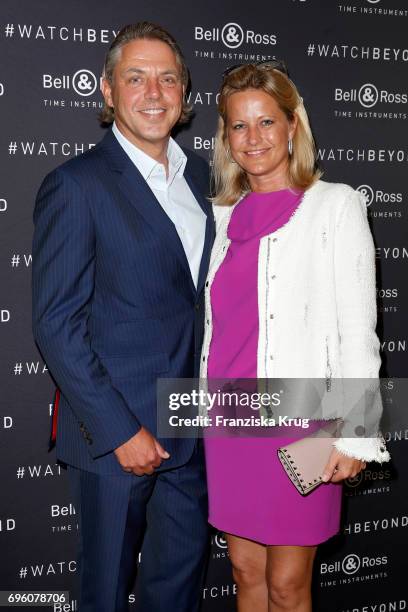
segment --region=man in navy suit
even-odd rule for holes
[[[33,324],[35,338],[60,391],[57,438],[57,457],[67,465],[75,493],[75,503],[80,520],[80,612],[123,612],[128,609],[128,598],[140,549],[141,558],[136,591],[136,612],[193,612],[198,609],[208,541],[206,485],[201,443],[195,439],[158,439],[156,431],[156,382],[159,377],[183,378],[197,376],[203,329],[203,290],[214,232],[213,218],[208,200],[208,165],[192,152],[182,150],[170,136],[172,128],[190,114],[184,98],[189,75],[177,43],[163,28],[144,22],[124,28],[112,43],[105,62],[103,92],[105,100],[104,121],[113,125],[101,142],[90,151],[60,166],[46,177],[39,192],[34,213],[35,229],[33,249]]]

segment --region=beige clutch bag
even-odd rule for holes
[[[298,440],[284,447],[278,449],[278,456],[282,465],[293,484],[302,495],[306,495],[316,488],[322,481],[323,472],[333,449],[333,443],[338,437],[339,421],[331,421],[316,432],[307,437]]]

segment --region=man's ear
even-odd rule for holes
[[[105,77],[102,79],[101,90],[102,94],[107,105],[108,106],[112,108],[114,107],[113,103],[112,94],[112,88],[110,83]]]

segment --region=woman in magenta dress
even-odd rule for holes
[[[372,242],[359,196],[346,186],[322,183],[315,165],[315,148],[301,97],[280,64],[271,62],[234,67],[225,74],[219,98],[220,117],[214,160],[217,236],[214,246],[206,290],[206,329],[202,357],[202,377],[251,379],[273,377],[326,377],[329,366],[331,376],[378,376],[378,340],[375,334],[375,290]],[[318,544],[333,536],[339,529],[342,490],[340,482],[364,469],[366,460],[387,460],[387,454],[378,440],[341,439],[334,448],[323,479],[326,483],[302,498],[280,466],[276,450],[291,440],[289,431],[286,437],[252,437],[211,436],[205,439],[210,523],[225,532],[237,587],[239,612],[311,612],[310,590],[313,562]],[[343,316],[335,285],[345,273],[355,291],[355,309]],[[345,250],[341,258],[333,254],[340,243]],[[359,260],[358,279],[352,265]],[[353,334],[353,348],[347,344]]]

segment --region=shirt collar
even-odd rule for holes
[[[119,143],[128,155],[146,181],[148,181],[163,165],[158,162],[128,140],[120,131],[114,122],[112,127],[112,131]],[[181,177],[183,176],[187,160],[186,156],[179,145],[170,137],[168,145],[167,154],[169,165],[169,175],[167,181],[167,186],[171,185],[176,176]]]

